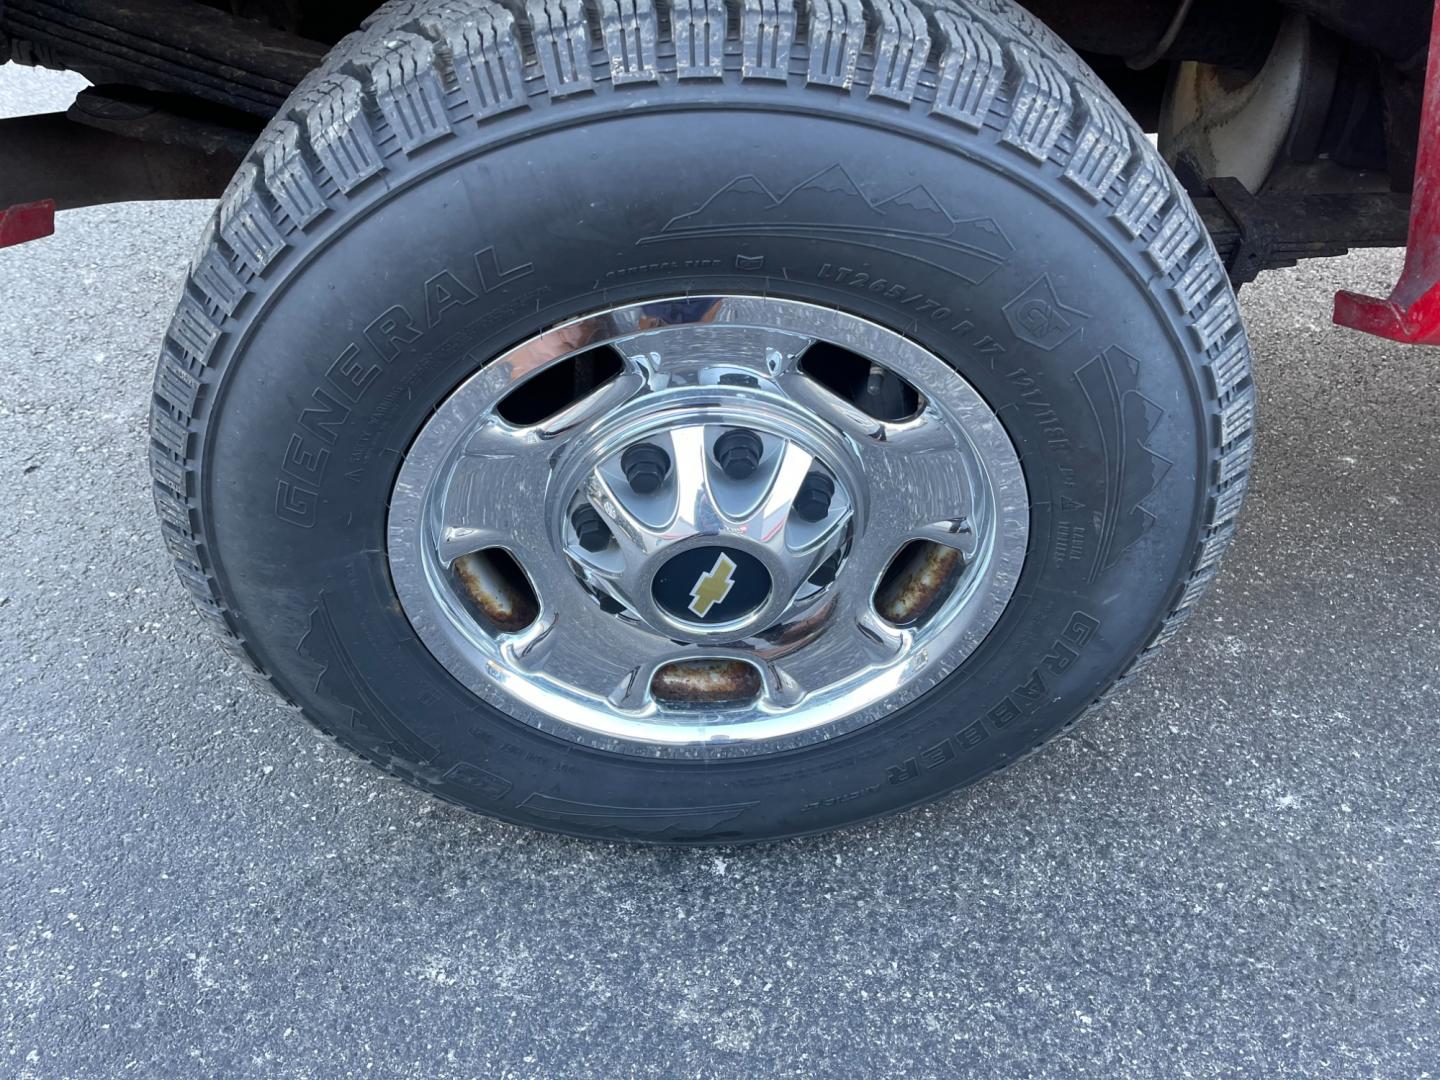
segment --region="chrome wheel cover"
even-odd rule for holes
[[[393,581],[407,617],[430,652],[467,688],[514,719],[585,745],[629,754],[705,758],[771,753],[826,740],[874,722],[934,686],[975,650],[1008,605],[1026,555],[1030,512],[1016,450],[992,410],[952,366],[900,335],[852,315],[801,302],[729,295],[679,298],[609,309],[556,327],[495,358],[447,397],[424,426],[404,459],[390,503],[388,553]],[[878,420],[806,373],[801,358],[817,341],[839,346],[904,379],[920,395],[918,412],[899,421]],[[621,357],[619,374],[538,423],[510,423],[496,407],[535,374],[600,345]],[[889,621],[876,609],[875,589],[898,552],[917,539],[953,555],[946,591],[914,626]],[[504,590],[473,553],[499,549],[520,566],[539,605],[525,626],[506,627]],[[639,491],[627,481],[625,451],[640,444],[658,446],[670,467],[657,491]],[[717,441],[736,429],[751,432],[761,448],[752,473],[735,480],[717,460]],[[744,700],[686,702],[683,687],[735,679],[737,671],[754,673]],[[587,549],[575,521],[589,506],[609,534],[603,550]],[[826,505],[797,510],[796,496],[816,484],[833,488]],[[486,596],[490,618],[477,618],[474,596]]]

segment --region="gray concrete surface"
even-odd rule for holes
[[[1244,294],[1262,389],[1259,471],[1242,532],[1215,590],[1166,657],[1097,721],[1020,767],[940,805],[849,833],[757,850],[682,853],[570,842],[491,823],[430,802],[311,736],[300,721],[251,689],[205,636],[163,556],[147,493],[144,429],[152,358],[206,205],[120,206],[65,215],[57,237],[0,256],[0,1076],[34,1077],[870,1077],[1424,1077],[1440,1071],[1440,538],[1440,360],[1328,327],[1328,293],[1338,282],[1382,290],[1398,267],[1397,253],[1367,254],[1275,274]],[[74,85],[12,69],[0,72],[0,110],[26,110]]]

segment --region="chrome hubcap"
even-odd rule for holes
[[[456,390],[427,422],[404,461],[391,502],[388,557],[403,608],[425,645],[465,686],[516,719],[585,744],[625,753],[706,757],[773,752],[836,736],[877,719],[936,684],[975,649],[1008,603],[1025,556],[1029,509],[1017,455],[993,412],[953,369],[912,342],[859,318],[809,304],[750,297],[708,297],[626,306],[559,326],[498,357]],[[552,409],[532,403],[536,386],[555,387]]]
[[[690,643],[735,641],[791,618],[820,592],[811,580],[827,559],[839,556],[856,508],[851,492],[861,488],[861,463],[836,432],[783,402],[771,387],[755,385],[742,391],[702,386],[678,387],[663,395],[641,395],[600,422],[593,437],[579,438],[557,478],[563,495],[559,544],[590,594],[615,600],[656,633]],[[640,491],[627,478],[624,461],[639,448],[671,464],[652,490]],[[592,552],[582,542],[574,521],[589,508],[609,536],[604,547]],[[829,489],[829,504],[811,521],[797,504],[805,486]],[[743,454],[727,454],[739,442]]]

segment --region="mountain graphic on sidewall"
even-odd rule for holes
[[[711,233],[787,232],[800,227],[840,233],[871,233],[931,238],[970,248],[1001,261],[1013,249],[996,223],[990,218],[963,219],[952,216],[923,184],[914,185],[878,203],[868,198],[843,166],[832,165],[778,196],[752,173],[730,180],[694,210],[671,219],[661,232],[665,236]]]

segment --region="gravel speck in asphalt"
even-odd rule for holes
[[[1241,533],[1213,591],[1164,656],[1101,716],[1026,763],[943,803],[838,835],[740,851],[671,851],[569,841],[489,822],[428,800],[336,749],[248,684],[204,632],[164,556],[147,492],[146,421],[153,359],[208,204],[120,205],[63,214],[56,237],[0,253],[0,936],[0,1074],[21,1077],[956,1077],[1423,1077],[1440,1070],[1440,517],[1440,352],[1408,350],[1329,327],[1329,296],[1340,285],[1384,292],[1400,265],[1398,252],[1368,253],[1273,274],[1243,293],[1261,386],[1258,468]],[[9,68],[0,73],[0,114],[65,106],[76,80]]]

